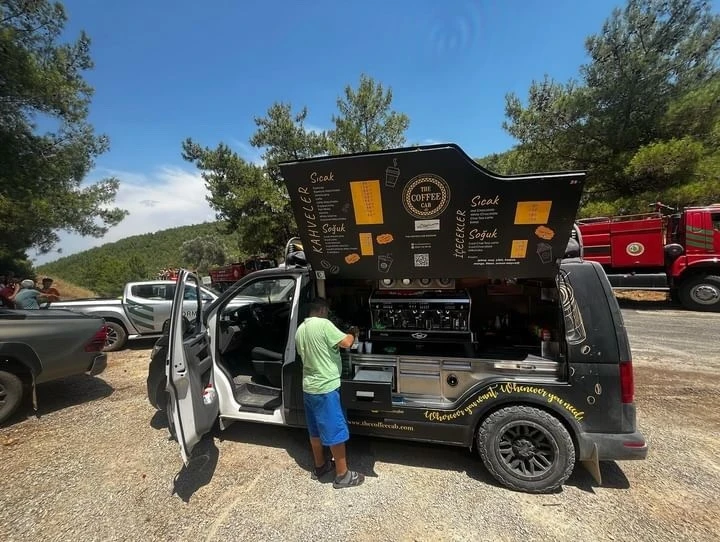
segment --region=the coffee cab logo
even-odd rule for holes
[[[628,244],[626,248],[626,252],[631,256],[638,256],[644,253],[645,249],[644,245],[639,242],[633,242]]]
[[[436,217],[443,213],[448,206],[450,199],[450,191],[448,183],[441,177],[437,175],[427,173],[418,175],[411,179],[405,186],[403,190],[403,204],[407,212],[412,216],[418,219],[431,219]]]

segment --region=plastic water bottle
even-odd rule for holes
[[[202,396],[204,405],[209,405],[213,404],[216,398],[216,393],[214,389],[210,383],[204,390]]]

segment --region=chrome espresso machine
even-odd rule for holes
[[[470,324],[471,297],[467,291],[456,289],[454,280],[450,279],[385,279],[381,280],[369,300],[372,324],[368,334],[370,340],[382,348],[383,344],[395,343],[404,350],[409,346],[414,345],[420,349],[443,344],[443,350],[448,350],[449,346],[454,345],[464,350],[467,355],[471,354],[475,340]]]

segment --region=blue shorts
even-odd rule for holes
[[[346,442],[349,438],[349,431],[345,414],[341,402],[339,389],[323,394],[313,394],[303,393],[306,419],[310,437],[319,438],[324,446],[333,446]]]

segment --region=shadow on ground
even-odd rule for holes
[[[618,304],[623,309],[646,310],[651,311],[674,310],[685,310],[680,304],[667,300],[634,300],[618,298]]]
[[[78,375],[36,385],[36,392],[38,409],[36,413],[33,409],[31,393],[26,393],[23,403],[14,416],[4,423],[2,427],[6,427],[20,423],[32,417],[41,418],[46,415],[71,407],[108,397],[114,392],[113,388],[101,378],[87,375]]]
[[[502,487],[485,468],[477,453],[464,448],[353,435],[348,445],[348,460],[350,468],[362,473],[368,477],[378,477],[374,467],[376,462],[459,472],[479,482],[496,487]],[[285,428],[241,422],[236,422],[223,432],[215,431],[214,437],[218,439],[284,449],[300,468],[310,472],[313,467],[313,463],[306,430],[295,428]],[[627,489],[630,485],[627,478],[616,462],[601,462],[602,487],[614,489]],[[593,492],[596,485],[591,475],[578,463],[573,473],[564,485],[575,487],[584,491]],[[329,480],[321,480],[329,483],[333,480],[331,476]]]
[[[149,350],[153,348],[159,337],[152,338],[148,338],[138,339],[130,341],[126,344],[125,349],[130,350]]]

